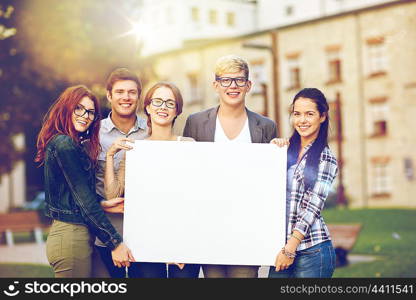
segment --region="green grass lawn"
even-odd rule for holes
[[[346,267],[337,268],[334,274],[334,277],[401,277],[416,277],[416,250],[415,246],[416,236],[416,210],[396,209],[328,209],[323,212],[324,218],[326,223],[361,223],[363,226],[357,241],[351,253],[356,254],[373,255],[379,257],[377,261],[363,263],[353,264]]]
[[[0,263],[0,278],[41,278],[54,277],[52,269],[49,265],[38,264],[24,263]],[[28,232],[17,232],[13,234],[14,242],[16,244],[35,242],[33,234]],[[44,231],[43,236],[45,242],[48,234]]]
[[[38,264],[20,263],[0,263],[0,278],[47,278],[54,277],[53,272],[51,267],[47,265]]]

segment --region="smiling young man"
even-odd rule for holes
[[[104,179],[104,174],[107,157],[107,152],[115,140],[122,137],[136,140],[145,139],[148,135],[146,121],[137,115],[137,111],[142,88],[141,83],[137,75],[125,68],[118,68],[111,73],[107,80],[106,88],[107,92],[107,98],[111,106],[111,111],[106,119],[101,120],[100,135],[100,143],[102,148],[98,158],[98,165],[96,173],[96,189],[98,194],[105,200]],[[102,205],[114,227],[122,234],[123,230],[123,217],[124,203],[115,201],[101,201]],[[97,238],[95,244],[101,258],[105,265],[107,270],[111,277],[125,277],[125,268],[119,268],[113,265],[109,258],[109,249]],[[94,277],[106,277],[105,270],[95,254],[94,261]],[[119,151],[112,157],[108,159],[114,159],[114,169],[117,171],[125,151]],[[132,263],[129,269],[130,277],[138,277],[132,275],[137,267],[137,263]]]
[[[277,131],[275,122],[270,119],[260,115],[247,109],[245,105],[245,99],[246,95],[251,89],[252,83],[249,79],[249,70],[247,62],[242,58],[235,55],[228,55],[218,59],[215,66],[215,79],[213,86],[219,97],[219,106],[214,107],[201,112],[190,115],[186,121],[183,136],[193,138],[197,141],[216,142],[268,143],[277,136]],[[258,266],[207,265],[202,265],[204,277],[210,278],[215,277],[227,278],[238,277],[254,278],[258,276]]]

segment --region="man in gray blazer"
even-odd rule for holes
[[[252,83],[249,79],[249,70],[247,62],[240,57],[233,55],[228,55],[218,59],[215,68],[215,79],[213,86],[219,96],[219,106],[215,107],[196,113],[192,114],[187,118],[183,134],[186,137],[193,137],[196,141],[215,142],[228,142],[269,143],[272,139],[277,137],[277,130],[275,122],[270,119],[260,115],[247,109],[245,105],[245,96],[250,91]],[[232,278],[239,277],[254,278],[258,276],[258,266],[209,265],[202,265],[205,278]]]

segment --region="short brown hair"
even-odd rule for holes
[[[137,84],[138,94],[139,98],[142,90],[142,86],[138,76],[126,68],[117,68],[110,74],[107,80],[106,86],[106,90],[111,94],[112,89],[114,84],[118,81],[129,80],[133,81]]]

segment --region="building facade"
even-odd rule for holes
[[[182,48],[185,44],[191,41],[227,37],[252,31],[255,27],[255,12],[256,8],[255,1],[241,0],[213,0],[209,1],[191,0],[161,0],[157,1],[147,0],[143,0],[141,7],[141,14],[138,27],[138,31],[143,42],[142,55],[146,56],[152,54],[174,49]]]
[[[390,2],[396,0],[255,0],[213,0],[209,1],[193,0],[161,0],[157,1],[147,0],[141,0],[138,4],[139,17],[135,30],[142,43],[142,55],[146,56],[184,47],[189,44],[202,40],[232,37],[237,35],[246,34],[314,19],[380,3]]]
[[[257,29],[259,30],[270,29],[278,26],[282,26],[319,18],[344,12],[366,7],[377,4],[395,1],[396,0],[276,0],[257,0]]]
[[[253,90],[246,101],[248,107],[277,121],[281,136],[290,136],[289,110],[292,99],[298,90],[305,87],[317,87],[325,93],[331,106],[331,146],[340,163],[340,174],[337,179],[338,196],[344,195],[351,207],[416,207],[416,201],[413,196],[416,192],[415,166],[416,162],[416,136],[412,131],[412,121],[416,111],[416,14],[416,0],[401,0],[362,8],[248,34],[229,39],[221,39],[155,55],[148,57],[154,75],[149,84],[159,80],[170,80],[177,84],[183,93],[185,104],[183,116],[176,123],[176,132],[181,133],[187,114],[218,104],[212,85],[214,79],[213,68],[217,57],[232,53],[245,57],[250,62],[251,78],[254,82]]]

